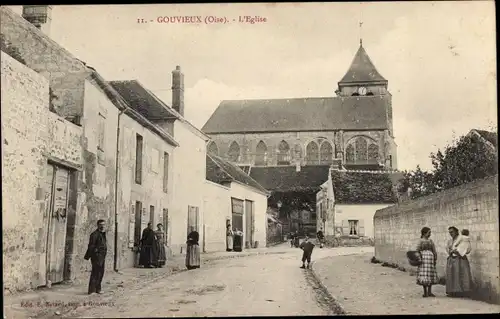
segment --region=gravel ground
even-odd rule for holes
[[[261,255],[235,259],[216,261],[199,269],[180,273],[157,281],[146,286],[117,291],[111,295],[105,295],[101,301],[106,305],[100,306],[81,307],[75,311],[66,315],[70,317],[178,317],[191,316],[195,317],[212,316],[279,316],[302,315],[330,315],[329,309],[319,302],[317,294],[306,278],[305,272],[297,261],[297,251],[290,250],[287,254]]]
[[[328,257],[319,260],[313,264],[313,269],[316,275],[334,298],[339,302],[347,315],[366,315],[431,314],[492,313],[500,313],[500,306],[462,298],[458,299],[446,297],[444,286],[438,285],[433,287],[433,292],[437,298],[422,298],[423,289],[415,284],[416,279],[405,272],[375,264],[369,263],[373,254],[358,255]]]

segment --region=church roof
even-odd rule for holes
[[[250,176],[258,182],[269,191],[276,192],[317,192],[320,188],[320,186],[328,180],[329,165],[310,165],[308,166],[302,166],[300,171],[298,173],[295,166],[260,167],[253,167],[250,171]]]
[[[386,106],[391,96],[358,96],[356,97],[331,97],[276,99],[234,100],[223,100],[201,130],[205,133],[210,134],[222,133],[265,132],[327,131],[332,130],[369,130],[388,129]]]
[[[388,82],[377,70],[369,57],[367,53],[361,44],[352,62],[350,67],[347,72],[339,83],[345,83],[372,82]]]
[[[477,132],[479,135],[487,141],[491,143],[495,149],[498,148],[498,138],[497,133],[492,132],[483,130],[475,129],[473,131]]]
[[[244,172],[240,168],[217,156],[212,154],[207,154],[206,159],[206,179],[210,181],[215,183],[222,184],[225,182],[229,182],[236,181],[252,188],[263,193],[268,194],[269,192],[261,185],[251,177]]]
[[[400,174],[387,172],[381,173],[361,171],[360,172],[352,171],[343,171],[333,170],[331,173],[335,202],[339,204],[372,204],[397,203],[397,198],[395,188]]]

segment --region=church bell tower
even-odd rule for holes
[[[337,96],[379,96],[388,94],[387,87],[388,89],[388,82],[377,70],[368,55],[362,44],[362,40],[360,40],[360,46],[347,72],[338,84],[338,88],[336,92]]]

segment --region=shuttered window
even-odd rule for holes
[[[136,134],[136,151],[135,172],[135,182],[138,184],[142,184],[142,166],[143,146],[143,138],[140,134]]]

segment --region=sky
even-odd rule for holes
[[[252,4],[182,4],[53,6],[50,36],[80,59],[96,69],[107,80],[138,80],[171,106],[171,71],[179,64],[185,76],[185,117],[200,129],[222,100],[233,99],[315,97],[335,96],[337,83],[347,71],[362,38],[364,47],[378,70],[388,81],[392,97],[395,138],[398,145],[398,169],[414,169],[417,164],[426,170],[431,168],[430,155],[472,129],[497,129],[495,19],[494,1],[474,1],[444,2],[368,2]],[[138,19],[153,20],[164,16],[201,16],[203,21],[208,16],[227,17],[229,24],[138,23]],[[255,16],[266,18],[265,22],[250,24],[237,23],[239,16]],[[21,15],[22,6],[10,7]]]

